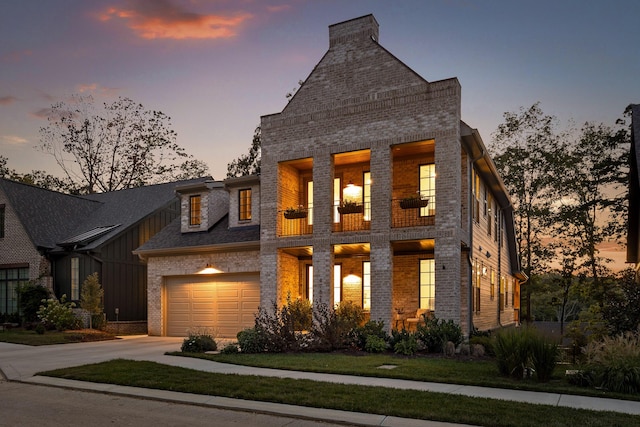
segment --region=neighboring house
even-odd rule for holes
[[[640,104],[634,104],[632,108],[631,146],[630,150],[629,167],[629,194],[628,217],[627,256],[627,262],[633,264],[636,272],[636,279],[640,284]]]
[[[237,331],[254,323],[249,315],[259,305],[266,307],[300,297],[331,306],[347,300],[363,307],[371,320],[383,320],[388,327],[399,327],[424,312],[459,323],[467,335],[474,327],[483,330],[518,323],[520,283],[527,278],[520,272],[510,199],[478,132],[461,121],[461,87],[456,78],[428,83],[378,43],[378,25],[372,14],[329,26],[330,47],[282,112],[261,117],[262,143],[261,177],[236,178],[178,190],[182,198],[182,224],[172,224],[136,251],[149,265],[149,334],[185,336],[187,330],[203,326],[217,328],[219,336],[234,336]],[[226,193],[229,198],[229,216],[205,214],[212,199]]]
[[[38,281],[53,290],[58,298],[66,294],[67,300],[79,302],[81,286],[88,275],[97,272],[104,290],[104,306],[108,321],[139,321],[141,331],[146,332],[147,306],[146,265],[131,252],[180,215],[179,201],[174,190],[176,185],[186,184],[196,181],[191,180],[81,196],[68,195],[0,178],[0,313],[17,312],[17,296],[15,292],[17,284],[31,280]]]

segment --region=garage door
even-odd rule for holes
[[[260,301],[259,274],[241,275],[235,275],[208,277],[196,276],[169,278],[165,281],[166,314],[166,336],[187,336],[189,331],[201,327],[213,328],[216,332],[218,337],[236,337],[237,332],[245,328],[254,326],[254,320]]]

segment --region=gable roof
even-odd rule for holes
[[[228,249],[235,246],[238,250],[247,249],[260,249],[260,225],[236,227],[229,228],[228,213],[212,227],[208,231],[187,233],[181,233],[181,227],[180,218],[176,218],[173,222],[164,228],[140,247],[133,252],[142,257],[178,252],[182,253],[189,252],[209,251],[217,249]]]
[[[4,179],[0,179],[0,184],[25,229],[36,247],[54,252],[62,252],[68,246],[79,247],[83,250],[91,250],[96,248],[123,232],[149,215],[164,208],[177,199],[174,187],[212,179],[210,176],[128,189],[113,192],[74,196],[44,189],[30,185]]]
[[[51,249],[56,246],[56,242],[62,240],[76,229],[84,219],[101,206],[99,202],[81,197],[69,195],[18,182],[0,178],[0,185],[35,247],[42,249]]]

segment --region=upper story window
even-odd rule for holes
[[[195,195],[190,197],[189,202],[189,225],[201,225],[201,195]]]
[[[238,217],[240,221],[248,221],[252,219],[251,204],[251,189],[243,189],[239,191],[239,215]]]
[[[472,175],[472,182],[473,204],[472,208],[473,210],[473,217],[476,223],[479,223],[480,219],[480,178],[474,168]]]
[[[364,221],[371,221],[371,173],[368,171],[363,173],[363,192],[364,214]]]
[[[436,209],[436,182],[435,163],[420,165],[419,170],[419,194],[421,199],[428,199],[428,206],[420,208],[420,216],[431,216],[435,215]]]
[[[3,204],[1,205],[0,206],[0,238],[4,238],[5,234],[5,205]]]

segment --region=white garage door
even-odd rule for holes
[[[246,275],[233,275],[208,277],[196,276],[167,278],[165,291],[166,305],[166,336],[187,336],[189,331],[201,327],[211,328],[216,331],[218,337],[235,338],[237,333],[242,329],[254,326],[254,320],[260,301],[259,274],[250,274]]]

